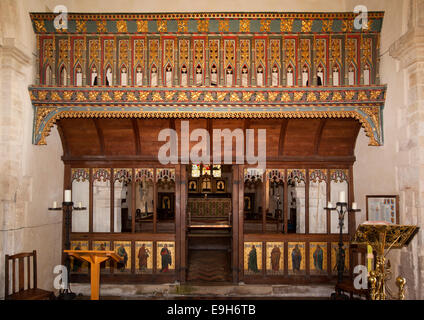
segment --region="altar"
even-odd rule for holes
[[[226,221],[230,224],[231,214],[231,198],[188,198],[187,206],[187,210],[189,222],[189,226],[193,222],[208,222],[213,224],[213,222]]]

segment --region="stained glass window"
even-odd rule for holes
[[[221,176],[221,165],[214,165],[213,168],[213,177],[220,178]]]
[[[200,177],[200,164],[194,164],[196,165],[192,165],[192,169],[191,174],[192,177]]]
[[[198,164],[196,165],[192,165],[191,172],[191,177],[195,177],[196,178],[201,176],[199,175],[206,176],[211,176],[211,175],[216,178],[220,178],[221,176],[221,165],[213,165],[213,166],[206,164],[202,165]]]
[[[211,166],[209,165],[204,164],[202,170],[202,175],[209,175],[210,177],[211,173]]]

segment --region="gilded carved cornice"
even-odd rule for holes
[[[157,87],[153,88],[143,87],[63,87],[31,86],[29,90],[35,113],[33,139],[34,144],[46,144],[46,138],[56,121],[63,118],[354,118],[361,122],[370,141],[370,145],[383,145],[383,135],[381,118],[385,100],[386,86],[376,85],[374,86],[322,87],[274,87],[270,88],[256,87],[243,88],[237,87],[230,88],[222,87]]]
[[[68,30],[55,30],[53,22],[56,15],[52,13],[30,13],[35,33],[40,34],[73,34],[78,33],[82,34],[105,33],[121,34],[154,33],[280,33],[313,33],[322,32],[329,33],[362,32],[379,33],[381,29],[384,12],[368,12],[369,26],[366,30],[356,30],[353,22],[356,15],[352,12],[328,13],[293,13],[271,12],[243,13],[196,13],[117,13],[68,13]]]
[[[340,86],[347,83],[356,84],[363,83],[360,73],[360,37],[368,47],[368,57],[375,55],[376,44],[382,26],[383,12],[368,12],[368,28],[359,30],[354,28],[354,20],[357,15],[352,12],[330,13],[315,13],[248,12],[238,13],[68,13],[66,30],[54,29],[54,20],[57,15],[52,13],[30,13],[38,44],[39,83],[47,83],[48,66],[52,68],[53,74],[61,74],[60,61],[69,63],[63,86],[32,85],[29,89],[35,112],[33,135],[33,144],[45,144],[51,127],[61,118],[120,118],[124,117],[141,118],[354,118],[361,122],[372,145],[383,145],[382,110],[384,106],[386,87],[379,85],[359,86]],[[228,81],[218,77],[214,87],[199,86],[191,87],[193,80],[187,81],[185,86],[178,86],[180,80],[174,76],[170,87],[152,87],[150,70],[153,63],[160,73],[169,64],[174,72],[184,64],[201,66],[206,77],[201,84],[212,84],[208,69],[213,63],[221,71],[230,64],[235,72],[234,84],[227,87],[219,87]],[[288,83],[286,69],[289,64],[294,72],[293,85],[299,84],[300,68],[297,54],[299,50],[297,40],[301,38],[309,40],[309,51],[302,56],[310,66],[311,76],[309,84],[314,84],[312,73],[315,59],[326,71],[324,86],[284,87],[280,85]],[[77,69],[81,69],[79,85],[91,83],[88,75],[95,65],[99,76],[98,85],[106,84],[104,77],[105,68],[111,64],[113,76],[109,84],[120,84],[119,71],[123,65],[129,70],[126,86],[68,86],[78,84]],[[266,72],[264,87],[250,86],[258,82],[252,81],[240,88],[239,70],[246,64],[250,75],[254,75],[255,64],[261,64]],[[348,62],[358,66],[354,83],[348,79],[347,68],[343,68],[343,38],[350,44],[354,57]],[[330,56],[332,61],[341,65],[339,85],[331,86],[332,68],[327,62]],[[276,65],[278,81],[271,86],[269,72]],[[140,66],[141,81],[134,76],[134,70]],[[58,58],[48,60],[54,50],[59,51]],[[165,84],[162,73],[156,84]],[[378,83],[378,76],[372,75],[372,83]],[[70,43],[66,48],[59,43]],[[378,64],[371,64],[373,68],[378,69]],[[53,85],[61,81],[49,81]]]

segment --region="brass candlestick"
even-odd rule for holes
[[[72,202],[64,202],[62,203],[62,207],[48,208],[48,210],[58,211],[59,210],[63,210],[65,222],[65,242],[64,240],[65,249],[69,250],[71,245],[70,241],[71,223],[72,210],[86,210],[86,207],[74,207]],[[65,260],[65,266],[67,270],[67,288],[59,291],[58,300],[72,300],[77,296],[70,290],[70,260],[69,255],[66,255]]]

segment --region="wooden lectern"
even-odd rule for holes
[[[98,251],[94,250],[64,250],[64,252],[73,257],[81,260],[89,262],[91,266],[91,300],[99,300],[100,275],[100,264],[110,259],[120,262],[123,259],[113,251],[108,251],[102,250]]]

